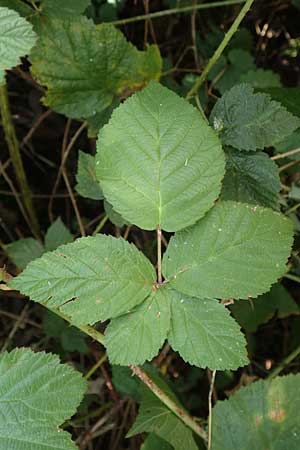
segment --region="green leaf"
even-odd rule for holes
[[[112,223],[118,227],[123,227],[123,226],[128,224],[128,223],[120,214],[116,212],[110,203],[105,200],[104,201],[104,206],[105,212]]]
[[[225,401],[219,401],[213,409],[212,416],[213,421],[212,436],[212,450],[264,450],[268,449],[277,450],[298,450],[300,446],[299,419],[300,399],[298,394],[300,389],[300,375],[289,375],[284,377],[278,377],[271,381],[261,380],[241,389]]]
[[[175,450],[181,450],[184,442],[184,450],[198,450],[198,448],[193,437],[192,431],[174,414],[148,389],[143,389],[143,395],[142,402],[140,406],[138,415],[135,422],[126,437],[131,437],[137,434],[145,432],[154,433],[158,436],[171,444]]]
[[[113,319],[106,330],[105,337],[105,343],[111,364],[128,365],[135,364],[133,365],[143,364],[146,360],[150,360],[157,355],[167,336],[170,326],[170,295],[168,290],[161,288],[149,296],[144,302],[129,313],[123,316]]]
[[[136,402],[140,402],[140,380],[136,377],[132,377],[132,370],[128,367],[124,366],[112,365],[112,381],[115,388],[121,395],[128,396],[132,397]]]
[[[231,317],[226,307],[215,300],[208,300],[201,298],[193,298],[185,296],[176,291],[172,291],[171,306],[171,327],[168,339],[171,346],[175,351],[178,351],[182,358],[187,362],[198,367],[204,368],[208,367],[212,370],[223,370],[230,369],[234,370],[248,363],[245,339],[236,321]]]
[[[273,88],[263,89],[263,91],[270,95],[273,99],[281,103],[289,111],[296,116],[300,117],[300,87],[289,88],[283,87],[280,88],[276,87],[271,87]]]
[[[174,231],[192,224],[205,214],[219,194],[221,180],[224,174],[224,156],[217,136],[194,107],[171,91],[155,82],[151,82],[144,90],[135,94],[114,111],[108,124],[100,131],[96,161],[96,174],[103,190],[105,197],[121,215],[131,223],[147,230],[154,230],[159,224],[165,231]]]
[[[24,294],[29,296],[35,301],[57,308],[71,317],[74,324],[89,324],[115,317],[126,312],[143,301],[150,293],[156,277],[155,271],[149,260],[133,245],[124,240],[98,234],[93,237],[86,237],[78,239],[73,243],[59,247],[56,251],[47,253],[37,260],[30,263],[23,273],[13,279],[10,285]]]
[[[43,318],[43,330],[46,336],[50,338],[54,338],[60,341],[61,346],[65,351],[70,352],[77,351],[81,353],[87,353],[88,348],[85,342],[85,336],[80,330],[75,327],[71,326],[64,320],[55,314],[50,311],[45,310]]]
[[[235,86],[223,95],[216,103],[212,111],[210,120],[214,124],[214,128],[218,130],[223,144],[245,151],[253,151],[274,145],[290,134],[300,126],[300,120],[288,112],[281,104],[271,100],[268,95],[259,93],[254,95],[253,89],[250,85],[244,84],[240,84]]]
[[[103,200],[103,194],[100,186],[96,178],[95,167],[95,157],[79,150],[78,167],[76,177],[77,183],[75,187],[76,190],[81,196],[95,200]]]
[[[226,161],[226,170],[223,182],[221,196],[225,200],[232,200],[254,204],[258,204],[276,209],[278,208],[279,193],[281,188],[280,178],[278,172],[278,167],[270,158],[266,153],[258,152],[246,154],[229,147],[226,151],[227,160]]]
[[[277,144],[276,145],[275,147],[276,153],[283,153],[300,148],[300,128],[293,133],[281,142]],[[300,160],[300,152],[289,156],[288,158],[292,160]]]
[[[5,71],[14,67],[21,62],[20,58],[28,54],[36,41],[36,35],[32,29],[32,25],[28,22],[15,11],[4,7],[0,7],[0,27],[1,31],[0,40],[0,85],[5,84]]]
[[[159,437],[155,434],[154,433],[150,433],[146,438],[144,442],[141,447],[141,450],[172,450],[173,447],[172,447],[163,439]]]
[[[15,11],[22,16],[26,18],[30,18],[29,17],[34,15],[35,11],[28,5],[22,2],[22,0],[0,0],[0,7],[5,7]]]
[[[45,236],[45,251],[51,251],[57,249],[61,245],[69,243],[73,241],[74,237],[73,235],[64,224],[59,216],[49,227]]]
[[[172,238],[163,259],[163,271],[165,278],[169,279],[171,286],[185,294],[197,297],[205,298],[246,299],[250,297],[255,297],[269,290],[271,286],[286,270],[285,264],[290,253],[293,237],[293,225],[291,221],[279,213],[261,207],[228,201],[219,203],[200,221],[195,226],[175,234]]]
[[[281,87],[280,75],[276,73],[271,70],[265,70],[258,68],[260,69],[251,70],[241,75],[239,82],[243,83],[247,83],[257,89],[262,89],[272,87]]]
[[[23,269],[33,260],[40,257],[44,252],[43,246],[40,242],[35,239],[30,237],[31,238],[26,238],[15,241],[12,243],[7,245],[5,248],[8,255],[13,262],[18,268]]]
[[[96,26],[93,22],[81,16],[62,21],[57,19],[46,20],[42,27],[38,43],[31,55],[32,72],[39,82],[47,87],[44,103],[56,111],[73,118],[87,118],[107,108],[113,101],[116,96],[122,96],[125,91],[138,88],[151,79],[159,79],[162,63],[158,46],[150,46],[143,52],[137,50],[133,45],[129,43],[121,32],[111,25],[103,24]]]
[[[59,18],[64,18],[68,19],[68,18],[73,16],[77,16],[84,12],[87,7],[91,4],[90,0],[64,0],[63,2],[60,0],[40,0],[42,10],[42,14],[50,17]]]
[[[79,373],[66,364],[60,364],[57,355],[43,353],[35,353],[29,349],[16,349],[9,353],[6,352],[0,356],[0,408],[1,412],[0,421],[0,448],[5,449],[40,450],[56,450],[60,449],[69,450],[76,450],[76,446],[71,440],[71,435],[58,427],[73,415],[82,398],[86,388],[86,383]]]
[[[266,323],[276,314],[279,318],[287,317],[292,314],[300,314],[300,309],[289,293],[281,284],[275,284],[269,292],[249,302],[239,301],[235,302],[230,308],[234,317],[247,332],[255,332],[259,325]]]

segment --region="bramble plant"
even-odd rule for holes
[[[249,363],[246,341],[239,322],[239,305],[279,288],[275,284],[285,273],[293,242],[294,223],[279,211],[278,197],[280,182],[276,164],[263,149],[279,145],[300,128],[300,119],[267,94],[254,90],[253,78],[278,88],[277,78],[262,73],[249,62],[247,73],[240,73],[235,66],[231,76],[219,79],[216,87],[223,95],[216,101],[208,120],[200,105],[189,102],[200,88],[205,78],[197,78],[184,98],[159,82],[162,69],[162,60],[157,45],[148,46],[145,51],[138,50],[112,25],[95,23],[80,15],[90,2],[75,2],[74,10],[68,3],[57,10],[55,1],[42,0],[36,10],[16,1],[20,14],[31,19],[34,27],[15,11],[0,6],[0,19],[4,32],[0,40],[1,109],[4,127],[11,122],[4,72],[19,63],[19,58],[29,54],[32,75],[45,88],[43,102],[57,112],[76,119],[84,119],[92,135],[98,133],[96,156],[81,151],[79,155],[76,190],[82,197],[105,201],[106,215],[117,225],[129,224],[156,234],[156,265],[142,251],[123,237],[116,237],[100,233],[75,239],[59,218],[50,226],[42,245],[29,189],[13,128],[4,130],[24,201],[26,219],[36,231],[35,238],[22,239],[6,246],[7,254],[23,272],[12,278],[4,269],[0,272],[3,289],[19,291],[105,346],[110,364],[129,367],[142,383],[135,381],[133,392],[140,390],[138,416],[128,436],[149,432],[142,449],[170,449],[199,449],[195,434],[212,450],[253,449],[252,425],[264,431],[256,437],[255,448],[283,449],[281,442],[296,450],[299,440],[295,413],[299,400],[291,407],[292,399],[299,386],[299,375],[258,382],[241,390],[225,402],[218,402],[210,414],[207,430],[191,417],[160,374],[143,365],[158,355],[166,343],[190,365],[213,371],[235,370]],[[85,383],[79,373],[59,362],[56,356],[24,349],[15,349],[0,356],[0,405],[3,409],[0,422],[0,448],[11,449],[34,450],[75,449],[76,445],[66,431],[58,433],[60,425],[74,413],[84,394]],[[203,72],[212,81],[221,55],[252,3],[248,0]],[[232,67],[237,63],[232,48],[227,56]],[[284,313],[294,312],[296,306],[290,301]],[[105,326],[104,336],[97,329],[98,322]],[[237,300],[230,311],[227,307]]]

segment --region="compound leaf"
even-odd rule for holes
[[[16,349],[9,353],[2,354],[0,358],[0,407],[1,411],[0,422],[0,447],[4,449],[38,450],[42,448],[46,450],[73,450],[77,448],[71,440],[69,433],[59,429],[59,425],[74,414],[81,400],[86,389],[86,384],[81,375],[73,370],[68,364],[60,364],[58,356],[42,352],[36,353],[29,349]]]
[[[75,187],[76,190],[81,196],[95,200],[103,200],[103,194],[99,184],[96,178],[95,167],[95,157],[79,150],[78,167],[76,177],[77,184]]]
[[[171,328],[168,337],[169,342],[173,349],[179,352],[182,358],[191,364],[203,368],[209,367],[212,370],[224,370],[229,369],[234,370],[248,363],[246,348],[246,342],[238,324],[230,315],[226,307],[215,300],[209,300],[184,296],[178,292],[172,290],[171,309]]]
[[[20,58],[28,54],[36,41],[36,35],[32,28],[32,25],[28,22],[15,11],[4,7],[0,7],[0,27],[1,31],[0,40],[0,85],[5,84],[5,70],[13,68],[21,62]]]
[[[300,375],[290,375],[271,380],[261,380],[241,389],[225,401],[219,401],[213,409],[212,450],[254,450],[263,450],[267,449],[278,450],[298,450],[300,445],[299,420],[300,399],[298,394],[300,389]]]
[[[210,120],[214,124],[214,128],[218,130],[223,144],[245,151],[253,151],[267,147],[272,146],[291,134],[294,130],[300,126],[300,119],[294,116],[289,112],[279,103],[272,100],[269,95],[258,93],[254,95],[253,88],[247,84],[240,84],[235,86],[223,95],[216,103],[212,111]]]
[[[105,337],[105,343],[110,361],[113,364],[127,365],[134,364],[143,364],[146,360],[150,360],[157,355],[167,336],[170,326],[170,297],[169,290],[161,288],[149,296],[144,302],[129,313],[123,316],[113,319],[106,330]]]
[[[149,46],[145,52],[141,52],[128,42],[122,33],[113,26],[106,24],[96,25],[85,17],[79,16],[63,21],[58,19],[46,20],[42,28],[39,41],[31,55],[32,72],[39,82],[47,87],[44,103],[58,112],[74,118],[87,118],[101,112],[111,104],[115,97],[124,95],[125,91],[138,88],[153,78],[159,78],[162,63],[159,51],[157,46]]]
[[[44,252],[44,248],[40,242],[33,238],[29,237],[15,241],[5,247],[7,253],[10,258],[17,267],[21,269],[25,269],[29,262],[33,261],[35,259],[40,257]]]
[[[278,208],[278,203],[279,193],[281,186],[277,165],[270,158],[266,153],[259,152],[243,153],[229,147],[226,152],[226,170],[223,182],[221,196],[224,200],[232,200],[254,204],[258,204],[276,209]]]
[[[22,274],[13,279],[10,285],[24,294],[29,296],[35,301],[57,308],[71,317],[74,324],[91,324],[121,315],[140,303],[150,294],[155,277],[155,271],[149,260],[133,245],[124,240],[102,235],[91,236],[78,239],[73,243],[59,247],[56,251],[47,253],[37,260],[30,263]]]
[[[73,241],[74,237],[73,235],[64,224],[59,216],[49,227],[45,236],[45,243],[44,243],[46,251],[51,251],[57,249],[61,245],[69,243]]]
[[[159,224],[164,230],[171,231],[178,230],[192,224],[205,214],[219,194],[221,181],[224,174],[224,155],[217,136],[194,107],[173,92],[155,82],[151,82],[144,90],[133,95],[114,111],[109,122],[101,131],[98,142],[98,150],[96,158],[96,173],[105,197],[121,215],[131,223],[148,230],[154,230]]]
[[[285,273],[285,265],[290,252],[293,239],[293,225],[291,221],[282,215],[269,209],[235,202],[228,201],[217,204],[204,218],[191,228],[177,233],[172,237],[163,259],[163,269],[164,275],[175,289],[188,295],[204,298],[246,299],[250,297],[255,297],[269,290],[272,284]]]

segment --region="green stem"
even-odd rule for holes
[[[254,1],[255,0],[247,0],[243,7],[230,28],[226,34],[224,38],[209,61],[199,78],[195,82],[194,84],[188,93],[186,97],[188,99],[196,94],[198,90],[205,80],[208,74],[212,68],[216,63],[220,57],[233,36],[237,30],[240,24],[251,7]]]
[[[269,380],[274,378],[292,362],[296,357],[300,355],[300,345],[297,347],[291,352],[288,356],[284,358],[280,364],[268,375],[267,379],[269,379]]]
[[[99,223],[93,232],[93,236],[94,236],[101,231],[108,219],[108,215],[106,213]]]
[[[16,134],[11,114],[7,89],[6,83],[0,87],[0,108],[2,120],[2,124],[11,159],[22,196],[24,205],[27,211],[33,234],[37,237],[39,237],[40,231],[38,220],[34,208],[31,194],[23,164],[18,140]]]
[[[163,391],[156,385],[153,381],[140,367],[131,365],[130,367],[135,375],[161,400],[164,404],[192,430],[205,441],[207,441],[207,434],[195,421],[186,411],[177,404]]]
[[[146,384],[153,393],[155,395],[177,416],[190,428],[199,436],[206,441],[207,439],[207,434],[195,421],[188,413],[179,406],[165,394],[141,368],[137,366],[131,365],[130,367],[136,376],[140,378],[142,382]],[[49,307],[47,305],[43,305],[48,309],[62,318],[92,338],[99,343],[103,345],[104,343],[104,335],[100,332],[96,330],[91,326],[81,326],[75,325],[71,323],[71,319],[66,315],[60,312],[57,308]],[[98,361],[100,366],[103,362],[103,357]]]
[[[223,1],[218,1],[205,4],[206,3],[197,5],[173,8],[167,10],[159,11],[151,13],[113,21],[107,23],[115,25],[122,25],[134,22],[147,20],[159,18],[165,16],[197,10],[201,10],[213,8],[218,7],[224,7],[237,4],[245,3],[245,0],[225,0]]]
[[[105,362],[107,358],[107,354],[105,352],[100,359],[96,362],[86,374],[84,377],[85,379],[89,379],[100,366]]]

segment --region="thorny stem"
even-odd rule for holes
[[[2,124],[5,136],[15,173],[21,192],[24,205],[28,214],[28,218],[34,235],[39,238],[40,230],[38,220],[35,211],[29,186],[24,168],[17,137],[11,114],[7,89],[6,83],[0,87],[0,107],[2,120]]]
[[[208,440],[207,449],[210,450],[211,450],[212,438],[212,397],[214,388],[214,384],[216,375],[216,371],[215,369],[212,373],[210,386],[208,398],[209,415],[208,416]]]
[[[177,404],[154,383],[153,381],[140,367],[131,365],[130,367],[134,374],[155,394],[164,404],[192,430],[205,441],[207,441],[207,434],[195,421],[186,411]]]
[[[157,264],[158,280],[158,284],[161,285],[162,283],[162,233],[161,228],[158,224],[157,229]]]
[[[181,7],[168,9],[168,10],[159,11],[147,14],[141,15],[136,16],[109,22],[109,24],[118,25],[123,25],[134,22],[146,20],[159,18],[165,16],[181,13],[188,12],[195,10],[202,10],[211,8],[227,6],[231,5],[240,4],[245,2],[245,0],[227,0],[219,1],[190,6]]]
[[[254,0],[247,0],[246,2],[222,41],[211,58],[200,76],[195,82],[191,89],[187,94],[186,98],[188,99],[195,95],[200,87],[202,85],[211,69],[216,63],[220,57],[233,36],[238,29],[239,26],[245,16],[253,4]]]

